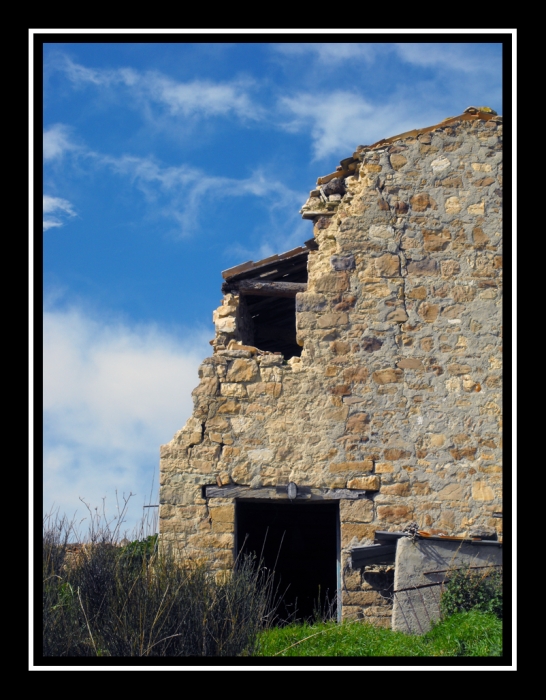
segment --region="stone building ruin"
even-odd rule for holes
[[[468,536],[480,530],[495,538],[502,530],[501,438],[502,118],[486,108],[471,108],[438,124],[358,147],[332,174],[320,178],[300,213],[313,222],[313,237],[299,248],[256,262],[246,262],[223,272],[223,301],[213,315],[216,330],[212,355],[201,364],[191,419],[161,450],[160,535],[164,542],[182,545],[188,558],[207,562],[218,572],[231,568],[240,551],[256,551],[270,568],[277,567],[286,597],[286,615],[296,607],[303,617],[332,600],[340,617],[364,617],[380,625],[390,625],[393,567],[380,563],[351,567],[352,552],[374,542],[377,532],[398,532],[413,522],[432,535]]]

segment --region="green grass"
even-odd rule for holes
[[[367,657],[411,656],[418,657],[446,657],[469,656],[479,657],[500,656],[502,652],[502,622],[494,615],[473,610],[468,612],[457,613],[439,623],[425,635],[419,636],[377,627],[362,621],[346,622],[339,624],[332,622],[294,625],[267,630],[259,635],[257,656],[278,657],[298,656]]]

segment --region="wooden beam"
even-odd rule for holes
[[[248,279],[230,283],[229,286],[243,295],[250,295],[276,297],[282,297],[293,298],[297,293],[306,291],[307,287],[307,283],[282,282],[276,281],[263,281],[255,279]]]
[[[228,485],[220,487],[219,486],[204,486],[205,498],[228,498],[265,499],[288,500],[287,485],[274,487],[265,487],[253,489],[247,486]],[[305,500],[344,499],[355,500],[365,498],[368,492],[363,490],[333,489],[298,486],[298,493],[295,500],[300,501]]]

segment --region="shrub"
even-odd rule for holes
[[[86,544],[72,555],[69,541],[75,537],[73,525],[64,518],[45,518],[43,535],[43,655],[56,657],[71,656],[232,656],[253,652],[258,632],[266,625],[272,610],[270,581],[251,559],[240,560],[236,570],[221,577],[215,572],[182,558],[182,553],[158,546],[157,535],[147,536],[121,547],[107,523],[94,516]]]
[[[473,570],[468,567],[463,567],[448,574],[449,580],[442,593],[440,606],[442,615],[446,617],[455,613],[475,609],[483,612],[492,613],[502,620],[503,602],[502,568],[489,568],[481,570]]]

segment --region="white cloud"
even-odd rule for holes
[[[108,167],[117,173],[130,179],[140,190],[148,201],[160,204],[155,208],[160,214],[177,222],[180,235],[186,235],[194,231],[197,226],[201,212],[206,205],[208,210],[223,200],[236,197],[254,197],[263,201],[266,208],[271,212],[277,209],[297,210],[305,199],[305,192],[298,192],[288,187],[280,180],[268,177],[259,168],[247,178],[240,179],[211,175],[185,164],[178,166],[165,166],[153,158],[143,158],[127,155],[117,158],[107,155],[89,152],[89,156],[95,159],[97,164]]]
[[[43,195],[43,211],[44,215],[43,222],[43,229],[44,231],[54,227],[61,227],[64,223],[64,219],[68,216],[74,216],[76,215],[71,204],[68,200],[58,197],[54,197],[47,195]]]
[[[69,137],[69,129],[66,125],[60,124],[56,124],[43,131],[43,156],[45,161],[59,158],[67,151],[77,148],[71,141]]]
[[[99,507],[105,495],[110,512],[115,504],[115,490],[120,494],[137,493],[131,513],[131,528],[142,512],[139,508],[149,496],[153,474],[157,485],[159,446],[169,441],[190,415],[192,408],[191,392],[198,384],[197,369],[200,362],[210,351],[207,341],[214,332],[198,331],[189,333],[185,341],[154,326],[131,326],[118,322],[107,322],[92,317],[80,308],[66,310],[47,310],[44,314],[44,506],[46,512],[55,504],[66,515],[84,511],[79,496]]]
[[[120,86],[128,89],[131,95],[140,103],[145,103],[146,107],[153,105],[165,108],[170,115],[188,117],[201,116],[209,117],[233,114],[243,120],[260,118],[263,114],[261,109],[252,100],[248,91],[252,84],[248,81],[238,80],[223,82],[217,82],[209,80],[194,80],[186,82],[176,81],[157,71],[140,72],[130,68],[94,70],[73,62],[70,58],[64,56],[54,64],[77,86],[88,84],[106,88]]]
[[[351,155],[357,145],[373,143],[378,140],[425,124],[415,123],[416,106],[397,102],[379,105],[373,104],[356,93],[345,91],[338,91],[330,93],[302,93],[296,96],[283,98],[279,106],[290,115],[290,120],[284,125],[287,130],[300,131],[310,131],[313,143],[314,156],[316,160],[332,155],[337,159]],[[428,119],[432,118],[429,111]]]
[[[479,45],[456,43],[399,43],[394,45],[396,51],[401,59],[411,64],[423,67],[431,67],[435,66],[449,69],[453,71],[461,71],[467,73],[486,73],[493,72],[500,76],[500,56],[492,56],[484,53],[484,45]]]
[[[354,59],[362,59],[369,63],[375,59],[377,52],[377,45],[370,43],[341,43],[292,43],[274,44],[273,49],[280,53],[289,56],[308,54],[315,56],[322,64],[338,63],[342,61]]]

